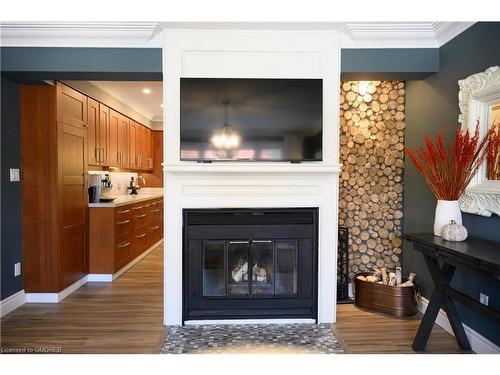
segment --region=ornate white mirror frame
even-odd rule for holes
[[[459,120],[462,130],[469,129],[472,133],[475,129],[478,120],[479,122],[481,136],[485,135],[490,125],[490,120],[489,118],[491,105],[495,104],[500,102],[500,66],[489,67],[486,71],[469,76],[465,79],[458,81],[459,89],[459,105],[460,111]],[[500,216],[500,180],[487,180],[487,167],[485,162],[472,180],[466,191],[460,199],[460,208],[464,212],[490,217],[493,213]]]

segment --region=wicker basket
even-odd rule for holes
[[[383,313],[398,317],[402,317],[414,315],[417,311],[417,301],[416,290],[414,286],[401,287],[397,287],[360,280],[356,276],[367,276],[373,274],[368,272],[356,274],[354,279],[355,289],[355,304],[360,307],[365,309]],[[407,280],[403,278],[403,283]]]

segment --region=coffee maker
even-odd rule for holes
[[[96,203],[100,202],[101,188],[101,182],[102,176],[99,174],[89,174],[88,179],[89,185],[88,189],[89,199],[89,203]]]

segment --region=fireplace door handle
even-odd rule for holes
[[[229,241],[230,244],[247,244],[250,242],[248,241]]]
[[[251,242],[258,243],[272,243],[272,240],[254,240]]]

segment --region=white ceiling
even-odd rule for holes
[[[88,81],[93,85],[140,113],[145,117],[152,121],[162,121],[163,115],[163,109],[161,105],[163,101],[162,89],[163,81]],[[143,93],[143,89],[147,88],[152,91],[148,94]]]

